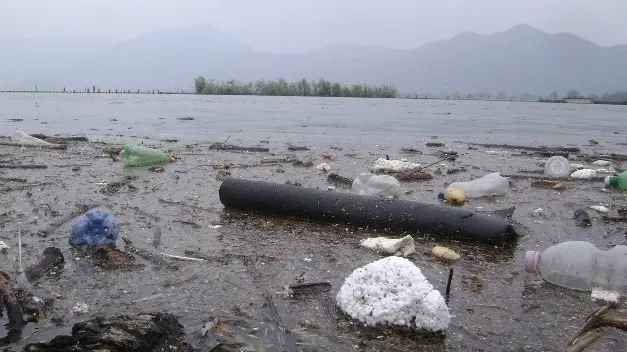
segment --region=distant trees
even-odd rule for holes
[[[624,92],[606,93],[601,96],[600,99],[601,101],[606,102],[623,103],[627,102],[627,91]]]
[[[568,90],[567,93],[567,98],[577,98],[581,96],[577,90]]]
[[[551,93],[549,97],[551,99],[555,100],[559,99],[558,93],[555,91]]]
[[[223,81],[208,80],[201,76],[196,78],[194,82],[195,92],[199,94],[222,95],[251,95],[274,96],[308,96],[331,97],[349,97],[372,98],[396,98],[399,96],[398,91],[395,87],[388,85],[372,86],[364,84],[356,84],[348,86],[335,82],[331,82],[324,79],[320,79],[316,81],[307,81],[305,78],[295,82],[288,82],[282,78],[277,80],[259,80],[255,82],[243,83],[237,82],[233,80]]]

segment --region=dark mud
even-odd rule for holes
[[[0,146],[0,165],[47,165],[46,169],[0,168],[0,239],[11,247],[2,257],[0,268],[16,276],[18,222],[23,228],[23,254],[26,267],[36,263],[43,250],[52,246],[61,249],[66,263],[40,278],[37,285],[56,297],[40,322],[27,324],[21,341],[8,347],[10,351],[19,351],[25,344],[52,340],[57,335],[69,335],[72,325],[100,316],[135,315],[148,312],[173,314],[184,327],[188,344],[204,351],[216,345],[215,339],[201,334],[202,328],[217,318],[247,327],[249,332],[261,327],[268,337],[240,334],[248,341],[273,341],[283,333],[283,341],[306,351],[562,351],[589,314],[599,307],[587,294],[545,284],[538,276],[523,273],[523,258],[526,250],[540,250],[564,240],[587,240],[602,248],[627,243],[624,222],[602,222],[602,215],[588,208],[592,205],[606,204],[612,217],[626,205],[626,193],[605,190],[601,182],[564,181],[561,189],[531,186],[538,179],[513,178],[508,195],[468,201],[463,207],[484,212],[516,207],[512,218],[528,230],[515,246],[506,248],[434,239],[425,234],[414,234],[418,252],[410,257],[437,289],[444,293],[450,267],[455,267],[449,304],[453,319],[446,336],[426,336],[386,329],[358,327],[336,309],[334,298],[345,277],[357,268],[381,257],[358,246],[360,239],[376,236],[401,236],[342,224],[324,224],[228,210],[218,201],[220,181],[229,176],[347,191],[314,166],[325,161],[332,166],[330,172],[350,178],[367,171],[378,157],[403,158],[426,165],[457,152],[455,160],[445,160],[423,170],[434,178],[402,183],[405,199],[438,204],[437,194],[451,181],[466,180],[492,172],[539,176],[537,162],[546,158],[534,152],[524,154],[515,149],[474,147],[453,140],[444,142],[451,149],[434,150],[418,140],[415,145],[356,147],[339,143],[289,151],[289,145],[230,140],[228,145],[244,147],[215,149],[213,142],[185,145],[147,140],[146,144],[173,153],[178,159],[158,173],[145,168],[126,169],[110,155],[111,145],[70,141],[66,151]],[[70,248],[68,241],[73,220],[83,211],[92,206],[105,206],[115,213],[120,223],[119,249],[128,255],[108,251],[91,253]],[[610,329],[589,351],[627,351],[627,333]],[[572,163],[595,158],[587,155],[620,153],[612,144],[581,147],[580,153],[568,151]],[[286,285],[329,281],[330,288],[287,296],[280,293]],[[434,245],[447,245],[463,257],[453,265],[436,260],[430,252]],[[573,213],[580,208],[587,209],[592,221],[590,227],[579,227]],[[75,314],[72,309],[80,302],[88,305],[86,314]],[[615,168],[625,167],[619,156]],[[265,343],[265,351],[272,350],[272,343]],[[196,259],[176,259],[164,254]],[[332,149],[333,160],[324,157]],[[120,266],[106,264],[120,260]]]

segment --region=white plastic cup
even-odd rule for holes
[[[570,176],[570,165],[569,161],[565,158],[561,156],[553,156],[546,161],[545,166],[545,173],[550,176],[554,178],[564,178]]]

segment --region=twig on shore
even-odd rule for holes
[[[0,168],[17,169],[45,169],[49,167],[47,165],[31,164],[0,164]]]
[[[588,317],[579,331],[569,342],[567,348],[566,352],[580,352],[582,351],[604,335],[604,331],[600,328],[608,326],[627,331],[627,318],[615,316],[612,312],[616,311],[618,306],[616,303],[612,303],[597,310]]]
[[[162,252],[160,254],[166,257],[178,260],[189,261],[205,261],[205,259],[199,258],[190,257],[167,254]]]

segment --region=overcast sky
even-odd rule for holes
[[[604,46],[627,44],[627,0],[531,0],[519,1],[497,0],[271,0],[65,0],[0,0],[0,36],[44,37],[55,36],[72,36],[99,42],[115,43],[156,30],[203,23],[208,23],[257,50],[271,52],[299,52],[313,50],[330,44],[345,43],[386,46],[405,49],[414,48],[430,41],[449,38],[461,32],[470,31],[486,34],[503,31],[517,24],[525,23],[550,33],[570,32]]]

